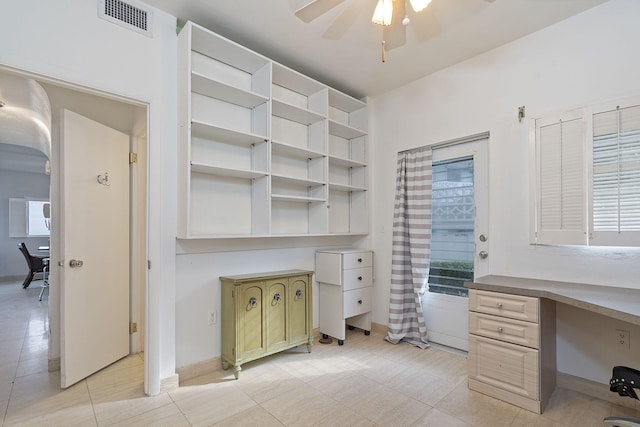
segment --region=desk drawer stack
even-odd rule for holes
[[[366,336],[370,334],[371,322],[373,274],[373,252],[366,250],[346,250],[341,249],[316,252],[316,278],[319,283],[319,311],[320,331],[324,338],[330,336],[338,339],[338,344],[343,346],[345,338],[345,327],[363,329]]]
[[[532,297],[480,290],[469,289],[469,347],[468,364],[469,388],[510,403],[536,413],[541,413],[555,387],[555,306],[553,301]]]

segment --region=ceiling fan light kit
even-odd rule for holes
[[[412,7],[415,12],[419,12],[423,10],[430,4],[432,0],[410,0],[410,3]]]
[[[372,22],[379,25],[383,25],[387,26],[391,24],[393,9],[393,0],[378,0],[372,19]]]
[[[385,62],[385,54],[387,49],[393,49],[406,44],[406,29],[417,16],[410,16],[409,5],[411,5],[412,13],[418,13],[423,11],[431,4],[432,0],[376,0],[376,6],[371,20],[374,24],[383,26],[382,45],[382,62]],[[326,12],[344,2],[346,0],[309,0],[309,3],[296,11],[295,15],[305,22],[310,22]],[[325,35],[329,33],[335,34],[337,28],[342,28],[350,26],[348,22],[353,23],[354,11],[357,11],[356,2],[360,4],[360,0],[351,0],[352,4],[346,9]],[[423,22],[416,27],[416,34],[419,41],[424,41],[428,36],[426,29],[429,25],[424,23],[424,17]],[[339,38],[334,36],[326,37],[332,39]],[[483,0],[490,3],[496,0]],[[429,20],[434,21],[433,15]]]

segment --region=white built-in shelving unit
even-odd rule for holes
[[[208,238],[291,236],[360,235],[368,233],[367,190],[367,103],[340,92],[189,21],[179,33],[179,154],[179,220],[178,237],[183,239]]]

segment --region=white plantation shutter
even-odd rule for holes
[[[585,123],[581,112],[572,112],[560,117],[550,117],[536,121],[537,192],[536,241],[542,244],[561,244],[570,245],[587,244],[587,184],[585,148]]]
[[[593,197],[590,227],[593,245],[640,246],[640,104],[599,112],[593,114],[593,154],[592,185]]]

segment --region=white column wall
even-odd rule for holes
[[[376,256],[376,280],[373,321],[387,325],[391,260],[391,234],[395,180],[395,164],[397,151],[489,131],[490,172],[489,241],[490,273],[495,274],[640,288],[640,250],[636,248],[593,248],[534,246],[529,244],[529,119],[552,111],[631,94],[640,94],[639,68],[640,27],[636,24],[640,11],[640,2],[632,0],[613,0],[531,35],[426,77],[393,91],[370,99],[371,183],[374,203],[372,211],[372,234]],[[622,360],[640,360],[640,347],[632,340],[630,353],[619,354],[611,346],[615,327],[638,330],[610,319],[599,319],[606,324],[590,337],[568,338],[575,315],[573,310],[558,304],[559,371],[603,382],[608,380],[612,363]],[[598,362],[583,364],[573,359],[575,348],[584,348]],[[520,106],[525,106],[527,118],[520,123],[516,115]]]
[[[146,344],[148,391],[152,395],[159,392],[161,379],[175,375],[175,262],[176,194],[175,190],[176,172],[175,156],[176,150],[176,18],[158,10],[153,10],[153,37],[148,37],[98,18],[97,1],[75,0],[48,1],[44,0],[2,1],[3,31],[7,36],[0,50],[0,64],[23,71],[149,103],[148,133],[149,137],[149,256],[153,268],[149,271],[148,302],[148,340]]]

